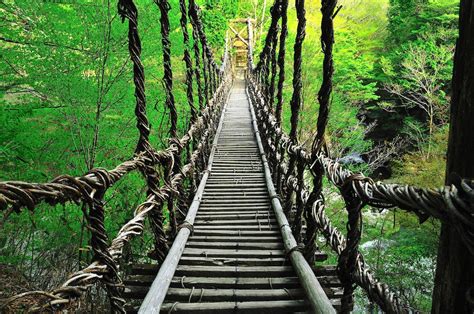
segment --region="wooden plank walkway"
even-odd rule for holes
[[[161,308],[161,312],[194,313],[209,313],[213,312],[226,313],[288,313],[309,311],[309,305],[299,280],[286,255],[282,238],[269,197],[256,138],[253,129],[249,104],[242,81],[233,87],[223,119],[223,125],[217,141],[217,147],[212,165],[212,171],[208,179],[194,224],[194,231],[187,242]],[[156,275],[157,267],[152,265],[133,265],[131,274],[125,281],[126,288],[125,295],[130,299],[143,299]],[[334,267],[317,268],[322,286],[334,306],[338,308],[341,291]],[[321,260],[326,256],[321,253]]]

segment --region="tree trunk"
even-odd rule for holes
[[[474,128],[472,124],[474,120],[474,2],[470,0],[461,0],[459,26],[459,34],[454,61],[454,69],[452,87],[451,120],[448,151],[446,183],[450,184],[450,174],[455,173],[464,178],[474,178]],[[443,223],[440,236],[435,284],[433,296],[432,313],[473,313],[472,302],[474,296],[474,255],[470,254],[466,246],[452,226]]]

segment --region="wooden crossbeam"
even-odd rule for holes
[[[235,30],[230,24],[229,27],[231,30],[240,40],[241,41],[248,47],[249,45],[247,41],[247,40],[244,39],[237,30]]]

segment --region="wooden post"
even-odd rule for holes
[[[460,0],[459,36],[454,59],[454,68],[452,86],[451,120],[447,160],[446,183],[451,184],[452,177],[449,176],[454,173],[463,178],[474,178],[474,129],[473,125],[474,119],[474,2],[470,0]],[[474,255],[470,254],[466,246],[455,229],[451,226],[443,223],[440,236],[434,292],[433,293],[432,313],[472,313],[474,309]]]
[[[249,17],[247,20],[248,42],[248,59],[249,69],[247,70],[251,70],[251,67],[249,66],[253,66],[253,32],[252,21]]]

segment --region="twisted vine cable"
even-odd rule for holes
[[[266,35],[265,40],[264,46],[259,56],[259,61],[256,67],[256,72],[260,82],[264,85],[267,93],[269,84],[268,79],[269,69],[268,65],[271,52],[272,48],[272,44],[273,38],[276,34],[278,26],[278,22],[280,17],[281,7],[280,0],[275,0],[275,1],[270,10],[271,14],[271,21],[270,26]],[[265,97],[269,97],[266,94]]]
[[[105,190],[97,192],[94,196],[90,209],[88,217],[89,222],[88,227],[91,232],[90,244],[94,253],[93,260],[106,265],[107,271],[104,275],[104,280],[112,311],[116,313],[124,313],[124,307],[125,301],[122,297],[122,292],[119,288],[122,283],[118,273],[118,266],[108,250],[108,237],[105,229],[104,220],[104,203],[103,198]]]
[[[302,99],[302,46],[306,34],[305,29],[306,25],[305,8],[305,4],[304,0],[295,0],[295,4],[298,21],[295,41],[294,45],[293,74],[293,94],[290,102],[291,114],[290,120],[291,126],[289,136],[292,143],[297,144],[298,142],[297,135],[299,115]],[[291,210],[292,204],[292,190],[290,189],[286,193],[287,196],[284,209],[287,216]],[[285,182],[287,180],[289,175],[293,174],[296,161],[296,156],[290,156],[287,173],[286,175]]]
[[[186,69],[186,93],[191,116],[189,123],[191,126],[195,121],[197,117],[197,113],[196,109],[194,105],[193,88],[193,73],[191,56],[189,50],[189,35],[187,25],[187,17],[186,0],[180,0],[180,12],[181,14],[180,23],[183,36],[184,54],[183,59],[185,63]]]
[[[194,4],[194,0],[189,0],[188,9],[188,14],[190,18],[190,22],[192,27],[193,47],[194,56],[195,62],[195,66],[194,73],[196,78],[198,98],[199,104],[199,110],[201,111],[204,107],[204,102],[205,104],[204,97],[203,88],[201,84],[201,67],[200,60],[201,56],[199,46],[199,37],[197,27],[195,20],[193,16]]]
[[[147,181],[148,188],[147,195],[157,194],[159,181],[158,175],[151,164],[153,162],[154,154],[149,141],[150,128],[146,112],[145,79],[144,69],[141,60],[141,44],[138,32],[138,11],[132,0],[119,0],[118,9],[120,15],[123,21],[128,20],[129,30],[128,29],[129,52],[133,65],[136,104],[135,113],[137,120],[137,127],[140,134],[136,150],[137,154],[142,153],[146,153],[150,159],[149,159],[140,170],[144,175]],[[150,220],[155,238],[155,252],[161,252],[160,258],[164,258],[163,250],[167,249],[166,240],[163,225],[163,218],[160,210],[156,208],[150,216]]]
[[[337,0],[321,0],[321,10],[322,14],[321,29],[321,40],[322,50],[324,54],[323,67],[323,81],[318,94],[319,110],[317,122],[317,132],[312,144],[311,155],[313,168],[309,170],[313,173],[313,188],[310,194],[305,211],[305,215],[307,223],[306,251],[308,252],[307,257],[312,258],[316,249],[316,245],[314,241],[316,235],[315,218],[311,214],[311,208],[314,202],[322,202],[324,205],[324,198],[322,195],[324,168],[316,158],[316,156],[323,147],[325,130],[328,122],[329,112],[329,105],[332,88],[332,79],[334,71],[332,51],[334,42],[334,31],[333,20],[335,16],[334,12],[337,5]]]
[[[161,38],[162,44],[163,65],[164,71],[163,80],[165,88],[166,101],[165,99],[166,106],[170,111],[170,129],[169,133],[171,138],[177,138],[177,114],[173,92],[173,75],[171,63],[171,43],[169,39],[170,27],[169,18],[168,14],[171,8],[169,2],[166,0],[154,0],[160,11]]]
[[[189,109],[190,107],[190,116],[188,129],[197,120],[197,111],[194,104],[193,87],[193,66],[189,49],[189,39],[187,15],[188,15],[186,4],[186,0],[180,0],[179,4],[181,13],[180,24],[183,35],[184,54],[183,58],[186,69],[186,76],[185,80],[186,86],[186,93]],[[179,189],[179,193],[178,209],[181,215],[180,220],[184,219],[187,203],[186,191],[185,187],[181,185]],[[195,145],[195,139],[186,146],[186,157],[188,163],[191,157],[191,150]],[[188,180],[188,187],[193,191],[194,182],[193,181],[193,175]]]
[[[272,40],[272,48],[270,61],[271,65],[271,72],[270,83],[268,91],[268,95],[269,107],[273,110],[275,98],[274,100],[275,92],[276,75],[277,69],[277,54],[276,54],[278,39],[278,27],[277,30],[274,34]]]
[[[317,132],[312,147],[313,155],[321,149],[324,144],[324,136],[326,127],[328,122],[329,112],[329,105],[332,89],[333,82],[332,82],[334,70],[333,59],[334,29],[333,20],[335,16],[335,10],[338,0],[321,0],[321,10],[322,14],[321,27],[321,40],[322,50],[324,54],[323,67],[323,81],[320,89],[318,93],[319,111],[317,123]]]
[[[343,286],[343,295],[341,299],[341,313],[350,313],[353,307],[354,299],[353,293],[355,289],[354,277],[356,272],[357,260],[359,255],[358,248],[362,231],[362,213],[361,211],[364,205],[359,197],[352,188],[352,180],[363,180],[360,175],[354,175],[346,181],[340,190],[345,202],[345,207],[348,214],[348,221],[346,225],[347,231],[346,246],[339,255],[337,267],[338,271],[338,276]]]
[[[118,5],[118,11],[123,23],[127,18],[128,22],[128,47],[131,60],[133,64],[133,77],[135,88],[135,100],[136,98],[135,114],[137,118],[137,127],[140,135],[136,149],[136,153],[143,152],[150,152],[151,147],[149,141],[150,129],[150,125],[147,117],[146,108],[145,81],[145,75],[143,65],[141,61],[141,43],[138,31],[138,11],[133,1],[134,0],[119,0]]]
[[[275,113],[278,123],[280,123],[281,119],[283,103],[283,87],[285,79],[285,65],[286,43],[286,38],[288,34],[288,19],[287,14],[288,4],[288,0],[281,0],[281,22],[280,41],[278,57],[279,74],[277,92],[277,101]]]

